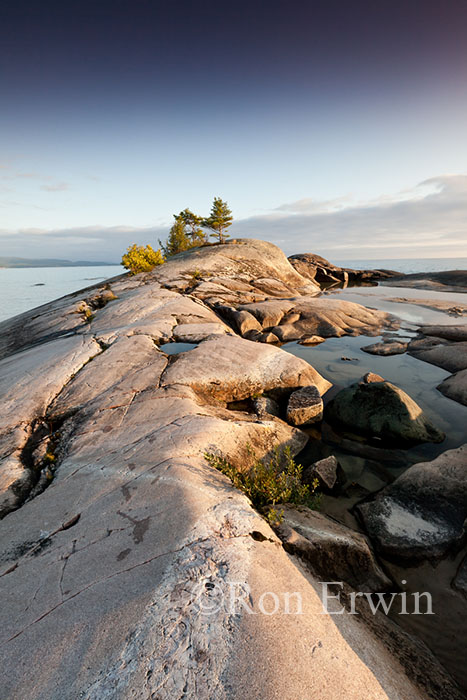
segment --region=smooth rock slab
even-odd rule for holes
[[[235,336],[227,336],[205,341],[189,353],[180,355],[172,365],[167,369],[162,378],[161,385],[181,384],[190,386],[201,395],[215,400],[228,402],[248,398],[254,394],[274,390],[281,393],[314,383],[323,394],[332,385],[306,362],[280,349],[264,344],[255,343]]]
[[[310,385],[297,390],[292,393],[289,398],[287,408],[287,421],[295,425],[308,425],[322,420],[323,416],[323,402],[318,389],[315,385]]]
[[[448,344],[436,345],[435,347],[411,351],[411,354],[418,359],[435,365],[453,373],[467,369],[467,341],[461,341]]]

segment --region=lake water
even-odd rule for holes
[[[119,265],[113,266],[30,268],[0,268],[0,321],[1,321],[53,300],[101,281],[120,274],[125,270]]]
[[[333,259],[332,263],[336,265],[353,269],[386,269],[399,271],[405,274],[451,270],[467,270],[467,258],[419,258],[417,259],[369,259],[349,260]]]
[[[2,301],[0,308],[0,321],[18,314],[95,283],[120,274],[125,270],[119,265],[113,266],[33,268],[16,269],[12,268],[0,268],[0,297]],[[374,260],[332,260],[334,264],[357,269],[393,269],[406,273],[460,269],[467,269],[467,258],[448,258],[438,259],[428,258],[411,260],[380,259]]]

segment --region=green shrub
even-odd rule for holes
[[[254,460],[253,464],[246,472],[240,472],[224,457],[211,453],[206,453],[205,458],[209,464],[230,478],[234,486],[246,494],[258,510],[268,510],[268,520],[272,523],[280,522],[283,517],[283,510],[279,511],[274,507],[278,504],[290,503],[298,505],[304,505],[315,509],[319,507],[320,495],[315,493],[318,483],[316,478],[311,487],[301,481],[303,467],[295,462],[289,446],[282,450],[277,447],[270,459],[256,457],[249,446],[247,447]]]
[[[122,257],[121,264],[133,274],[149,271],[165,262],[165,260],[160,250],[154,250],[149,244],[144,247],[133,244]]]

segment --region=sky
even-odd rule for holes
[[[207,216],[214,195],[228,201],[235,219],[230,235],[262,238],[279,244],[287,254],[311,251],[337,260],[420,257],[467,257],[467,3],[463,0],[346,1],[342,0],[199,2],[144,0],[81,0],[77,2],[2,0],[0,14],[0,255],[118,261],[129,243],[155,244],[166,237],[175,213],[186,207]]]

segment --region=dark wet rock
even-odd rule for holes
[[[336,396],[326,407],[326,420],[348,429],[372,437],[376,437],[387,443],[400,446],[428,442],[440,442],[445,438],[444,434],[435,427],[424,414],[419,406],[402,390],[388,382],[372,382],[368,384],[360,382],[342,390]]]
[[[453,270],[449,271],[427,272],[403,275],[383,281],[385,285],[400,287],[407,287],[437,291],[451,291],[456,292],[467,291],[467,270]]]
[[[254,410],[257,415],[261,420],[266,419],[270,419],[270,417],[280,417],[280,406],[276,401],[269,397],[263,396],[259,396],[253,400],[253,406]]]
[[[323,414],[323,402],[317,386],[313,385],[309,385],[292,392],[289,398],[287,406],[287,421],[297,426],[309,425],[322,420]]]
[[[323,440],[330,444],[338,447],[346,453],[353,455],[382,464],[386,464],[390,467],[399,468],[406,468],[415,462],[409,458],[405,449],[391,449],[382,445],[368,444],[367,440],[359,439],[352,439],[337,432],[329,424],[324,421],[321,428]]]
[[[452,582],[453,587],[460,592],[467,598],[467,556],[462,561],[459,567],[455,577]]]
[[[437,389],[446,396],[464,405],[467,405],[467,368],[449,377],[436,387]]]
[[[407,349],[408,343],[404,342],[396,341],[392,341],[390,342],[382,342],[362,347],[362,350],[367,353],[376,355],[387,356],[401,354],[405,353]]]
[[[451,341],[433,336],[428,336],[426,337],[418,337],[411,340],[408,345],[408,351],[411,352],[412,351],[427,350],[440,345],[448,345]]]
[[[329,493],[338,490],[344,483],[346,479],[343,470],[335,456],[331,455],[308,466],[303,471],[303,481],[311,485],[317,478],[319,483],[319,489]]]
[[[416,348],[411,350],[411,354],[418,359],[435,365],[453,373],[467,369],[467,341],[460,341],[447,344],[439,344],[429,348]]]
[[[384,279],[399,275],[401,273],[385,270],[358,270],[347,268],[342,268],[335,265],[318,255],[306,253],[304,254],[297,254],[289,257],[290,262],[301,275],[317,283],[323,288],[339,285],[346,286],[349,284],[366,283],[374,283],[378,280]]]
[[[354,531],[324,515],[303,507],[293,507],[289,506],[284,509],[284,518],[277,531],[287,551],[297,554],[304,559],[316,575],[326,581],[344,581],[358,590],[371,592],[386,590],[391,586],[391,582],[379,566],[375,558],[367,538],[363,535]]]
[[[449,552],[458,550],[465,540],[464,522],[467,516],[467,444],[459,448],[442,453],[434,461],[415,464],[379,493],[373,501],[361,504],[356,508],[372,541],[379,552],[388,558],[414,561],[424,559],[437,559]]]
[[[421,326],[419,330],[424,336],[432,336],[443,339],[458,342],[467,341],[467,325],[436,325],[434,326]]]

